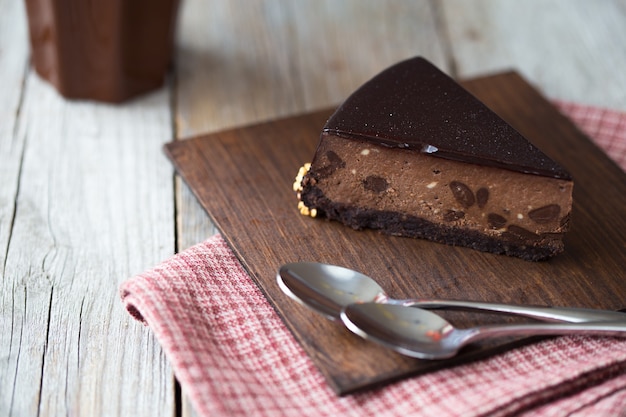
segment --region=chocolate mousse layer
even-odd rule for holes
[[[337,220],[355,229],[373,228],[392,235],[427,239],[448,244],[471,247],[478,250],[511,255],[530,260],[544,259],[564,251],[562,237],[568,228],[573,183],[569,181],[437,158],[396,148],[390,148],[358,140],[340,140],[335,136],[325,134],[322,140],[314,163],[302,183],[301,199],[306,207],[315,208],[318,216]]]

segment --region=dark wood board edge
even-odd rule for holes
[[[323,374],[331,389],[341,396],[352,394],[364,390],[374,389],[403,379],[409,376],[419,375],[480,359],[530,343],[532,338],[515,339],[506,344],[487,344],[488,348],[466,349],[457,357],[443,361],[422,361],[408,358],[364,341],[350,333],[347,337],[353,344],[353,349],[366,350],[377,355],[393,355],[404,369],[400,372],[396,369],[371,377],[355,380],[350,378],[345,380],[334,372],[335,364],[327,363],[327,357],[321,353],[316,344],[314,338],[310,338],[310,334],[304,334],[286,318],[292,315],[294,309],[298,310],[302,308],[290,301],[285,302],[282,292],[277,299],[274,293],[267,291],[267,281],[262,279],[254,266],[249,263],[247,258],[239,249],[237,240],[232,239],[230,234],[223,230],[223,225],[207,210],[208,215],[244,268],[278,314],[282,318],[287,328],[317,365],[319,370]],[[204,141],[205,135],[173,142],[164,145],[164,151],[179,173],[183,172],[189,161],[185,158],[190,155],[188,149],[189,141]],[[330,324],[311,311],[305,311],[311,322],[319,325],[319,332],[329,333],[329,327],[339,337],[346,337],[346,330],[334,324]],[[304,118],[318,120],[321,126],[334,109],[330,108],[317,111],[312,114],[301,115]],[[295,119],[290,117],[252,125],[238,129],[256,128]],[[191,187],[192,192],[201,202],[204,197],[197,187]],[[367,231],[374,239],[378,236],[377,232]],[[215,135],[230,134],[230,130]],[[341,225],[332,225],[341,230]],[[295,116],[296,120],[301,116]],[[314,151],[310,148],[309,153]]]
[[[325,358],[319,356],[319,351],[315,345],[315,341],[302,334],[301,329],[296,328],[287,320],[287,326],[292,332],[318,365],[323,364],[320,368],[335,391],[341,394],[364,388],[368,388],[374,386],[409,375],[426,372],[446,366],[450,366],[453,362],[447,362],[441,366],[437,364],[431,364],[411,369],[411,364],[405,364],[403,359],[399,360],[399,367],[404,369],[399,373],[397,368],[385,373],[381,373],[376,377],[371,377],[361,381],[345,380],[333,372],[329,372],[324,363]],[[526,94],[530,94],[533,101],[540,101],[545,108],[541,109],[552,117],[565,119],[560,124],[559,129],[564,130],[563,137],[570,137],[574,135],[583,136],[579,131],[540,95],[534,90],[530,89],[523,79],[514,73],[508,73],[468,82],[466,86],[471,92],[474,87],[480,90],[481,83],[488,82],[496,84],[501,83],[501,96],[496,94],[495,98],[490,96],[490,99],[501,100],[511,96],[511,89],[514,93],[522,91]],[[257,284],[268,298],[281,317],[287,317],[295,312],[293,306],[275,298],[272,291],[268,291],[264,288],[267,282],[267,277],[259,277],[259,272],[253,263],[249,263],[245,255],[238,250],[241,242],[236,238],[231,238],[224,230],[218,219],[211,216],[229,244]],[[580,140],[576,141],[577,145],[576,152],[596,152],[600,161],[598,169],[610,177],[615,175],[615,164],[607,163],[608,159],[605,155],[585,138],[583,144],[579,144]],[[184,141],[175,142],[166,146],[166,151],[174,163],[178,171],[184,173],[187,163],[176,151],[176,147],[188,148],[190,138]],[[318,131],[325,118],[333,110],[329,109],[319,112],[318,120],[319,126],[311,126],[314,131]],[[547,152],[559,153],[561,145],[557,137],[554,143],[553,150]],[[204,194],[195,188],[191,187],[198,198],[203,202]],[[471,353],[459,359],[460,363],[475,358]],[[222,132],[210,136],[230,135],[230,132]],[[524,133],[525,121],[517,128]],[[318,330],[325,332],[329,331],[327,325]],[[205,135],[194,139],[204,141]],[[517,113],[513,119],[517,120],[521,117]],[[314,321],[318,319],[312,315],[309,320]],[[486,104],[490,105],[489,101],[482,97]],[[503,118],[507,119],[507,114],[500,114]],[[281,121],[267,122],[272,125]],[[519,100],[528,100],[529,98],[520,97]],[[361,340],[357,340],[353,343],[360,344]],[[491,353],[491,350],[480,353]],[[511,88],[510,84],[518,86]],[[312,150],[306,150],[312,155]],[[501,350],[503,346],[496,346]],[[619,189],[619,180],[616,185]],[[505,348],[514,346],[506,345]],[[309,118],[305,115],[300,117]],[[227,195],[221,198],[226,199]],[[212,210],[208,210],[210,215]],[[363,347],[358,344],[358,348]],[[557,155],[555,159],[559,160]],[[622,175],[621,170],[617,168]]]

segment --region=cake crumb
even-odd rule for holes
[[[293,184],[293,190],[298,193],[302,191],[302,181],[305,175],[307,174],[310,169],[311,165],[311,163],[305,163],[299,170],[297,175]]]
[[[299,201],[297,207],[300,213],[305,216],[309,216],[315,218],[317,215],[317,209],[311,209],[305,205],[305,204],[301,199],[301,193],[303,189],[302,183],[305,176],[310,169],[312,163],[305,163],[299,170],[297,175],[293,184],[293,190],[297,193],[297,197]]]

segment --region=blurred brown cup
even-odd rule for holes
[[[42,78],[53,84],[60,94],[67,98],[96,100],[105,102],[118,103],[162,86],[168,71],[172,55],[179,0],[26,0],[31,46],[32,61],[35,69]]]

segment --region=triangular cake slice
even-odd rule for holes
[[[355,229],[373,228],[392,235],[419,238],[532,260],[546,259],[563,251],[563,235],[568,230],[572,199],[573,182],[569,173],[453,80],[426,60],[418,57],[401,62],[380,73],[353,93],[327,121],[311,164],[307,164],[300,172],[294,184],[302,214],[337,220]]]

